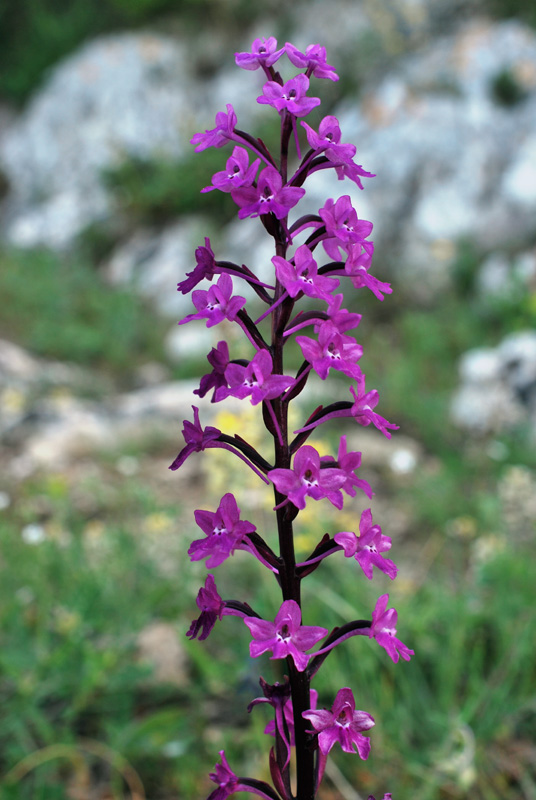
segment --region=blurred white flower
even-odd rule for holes
[[[21,533],[21,537],[26,544],[36,545],[42,543],[46,538],[46,532],[44,527],[36,523],[30,523],[22,528]]]

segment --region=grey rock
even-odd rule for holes
[[[357,161],[378,176],[365,182],[363,193],[350,181],[339,182],[329,170],[308,178],[302,212],[316,212],[327,198],[349,193],[360,217],[373,220],[375,242],[389,260],[410,277],[418,276],[415,292],[436,291],[448,280],[448,268],[457,254],[459,237],[471,236],[487,253],[515,240],[523,245],[532,235],[535,208],[536,34],[515,20],[496,24],[482,19],[460,25],[464,3],[414,0],[358,6],[338,0],[334,10],[316,2],[295,10],[301,27],[294,41],[301,47],[318,40],[327,45],[329,62],[344,61],[359,37],[376,30],[388,38],[396,31],[401,42],[414,25],[425,33],[455,31],[412,52],[420,37],[393,50],[403,53],[380,80],[371,77],[359,102],[348,98],[334,110],[341,122],[343,140],[357,144]],[[24,247],[40,243],[57,248],[67,246],[84,226],[117,213],[100,179],[102,169],[118,164],[124,156],[180,155],[186,152],[193,131],[212,128],[215,113],[232,101],[244,127],[268,109],[255,103],[264,79],[260,70],[248,74],[234,67],[232,57],[220,58],[221,46],[211,47],[224,64],[208,81],[195,78],[191,43],[152,34],[118,34],[97,39],[60,64],[0,145],[0,162],[11,183],[5,220],[7,239]],[[141,293],[152,297],[162,313],[177,317],[186,307],[173,287],[192,263],[193,252],[205,233],[192,231],[192,220],[163,232],[141,232],[115,252],[111,273],[136,276]],[[246,263],[270,280],[272,244],[255,219],[229,225],[222,233],[218,257]],[[524,98],[514,106],[501,105],[493,91],[494,82],[506,70],[524,91]]]
[[[501,379],[502,369],[502,362],[499,354],[494,348],[478,348],[465,353],[460,360],[459,370],[461,381],[477,384],[485,385],[489,383],[493,383]]]
[[[509,335],[501,343],[497,349],[499,357],[502,362],[507,381],[523,404],[532,412],[536,412],[536,331],[524,331]]]
[[[201,358],[210,352],[211,348],[216,346],[223,335],[221,331],[217,332],[208,328],[202,321],[193,321],[183,326],[176,325],[171,328],[164,341],[164,348],[167,356],[176,365],[192,359]],[[210,368],[207,363],[207,372]]]
[[[503,189],[505,197],[515,205],[523,209],[536,211],[536,135],[526,137],[518,149],[515,157],[503,177]]]
[[[192,419],[192,404],[200,408],[203,425],[213,418],[215,408],[208,398],[198,398],[192,392],[199,385],[199,381],[171,381],[118,395],[113,394],[98,401],[85,400],[67,393],[25,398],[24,414],[13,420],[9,431],[0,431],[0,444],[6,441],[6,432],[12,448],[16,448],[17,454],[10,464],[10,473],[17,478],[23,478],[40,469],[61,469],[78,460],[100,451],[113,451],[127,444],[144,442],[151,438],[169,434],[170,429],[176,429],[178,441],[182,441],[179,433],[183,419]]]
[[[334,53],[349,54],[355,46],[356,42],[364,35],[372,33],[373,24],[366,12],[365,4],[358,4],[349,0],[336,0],[328,5],[320,0],[310,0],[306,3],[300,2],[294,4],[288,9],[290,16],[290,24],[293,30],[291,41],[299,48],[305,49],[310,43],[320,43],[326,47],[329,58],[327,62],[333,64]],[[255,34],[261,36],[266,35],[259,24],[255,27],[261,32]],[[344,19],[344,25],[339,24]]]
[[[155,308],[163,315],[178,320],[192,310],[191,296],[178,293],[176,286],[195,266],[195,248],[204,242],[202,218],[188,218],[161,231],[151,230],[139,230],[128,240],[118,246],[103,269],[106,278],[113,284],[130,286],[152,302]]]
[[[463,356],[460,363],[461,384],[453,397],[451,405],[451,417],[454,424],[472,433],[485,434],[502,431],[519,423],[528,422],[536,434],[536,331],[528,330],[509,335],[495,348],[471,350]]]
[[[46,245],[53,248],[65,247],[82,228],[112,212],[109,198],[101,183],[101,171],[117,164],[126,156],[147,157],[157,155],[179,156],[186,148],[193,122],[194,97],[188,77],[185,50],[175,39],[149,33],[126,33],[102,37],[88,44],[58,65],[42,90],[37,93],[20,119],[11,126],[0,147],[0,163],[12,187],[8,210],[7,237],[12,243],[22,246]]]
[[[0,340],[0,385],[4,385],[13,380],[24,381],[26,382],[35,380],[41,368],[40,362],[21,347],[13,343],[6,340]]]
[[[474,434],[486,434],[503,430],[510,424],[520,423],[523,419],[523,410],[510,389],[501,383],[476,386],[469,384],[460,388],[454,395],[451,406],[451,418],[455,425]]]
[[[389,74],[380,84],[369,89],[360,105],[342,104],[338,114],[345,141],[357,144],[359,162],[378,177],[364,181],[369,217],[375,222],[374,240],[396,254],[396,265],[439,287],[444,283],[448,266],[456,255],[458,239],[469,235],[487,251],[517,238],[520,242],[531,240],[534,218],[533,135],[536,119],[536,37],[532,31],[515,21],[496,24],[481,21],[465,26],[453,35],[434,42],[421,51],[401,58],[394,74]],[[507,108],[498,103],[492,91],[494,79],[507,69],[527,93],[524,101]]]
[[[526,251],[518,254],[513,258],[500,251],[494,251],[483,262],[477,275],[476,286],[478,293],[484,297],[505,297],[515,301],[536,285],[536,251]]]
[[[148,387],[121,395],[113,399],[112,407],[113,413],[127,426],[130,420],[136,422],[144,420],[149,421],[163,419],[167,420],[178,419],[182,420],[182,415],[190,415],[192,402],[210,413],[211,410],[209,404],[193,395],[193,390],[198,386],[196,381],[172,381],[167,383]]]
[[[21,347],[9,341],[0,339],[0,440],[9,440],[13,437],[18,438],[18,431],[23,428],[28,420],[34,419],[35,405],[41,397],[51,393],[70,394],[74,392],[103,391],[104,385],[80,367],[37,358],[33,356]]]
[[[496,252],[492,252],[485,260],[478,273],[476,283],[479,294],[486,296],[500,296],[511,281],[511,269],[509,260],[504,253]]]

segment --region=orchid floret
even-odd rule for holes
[[[250,630],[253,640],[250,644],[250,656],[255,658],[268,651],[272,652],[271,659],[280,659],[290,656],[293,660],[297,670],[302,672],[306,669],[310,656],[304,652],[312,647],[328,633],[327,629],[316,626],[301,626],[301,610],[298,604],[293,599],[283,602],[273,622],[245,617],[244,621]]]
[[[300,292],[310,297],[321,299],[329,303],[331,299],[331,293],[336,290],[340,282],[334,278],[325,277],[318,274],[318,266],[308,246],[304,244],[297,248],[293,260],[289,261],[279,256],[273,256],[272,261],[275,267],[277,279],[281,282],[291,297],[295,298]]]
[[[221,322],[225,319],[232,321],[236,320],[237,315],[246,303],[246,299],[241,296],[232,296],[233,286],[231,277],[224,273],[219,278],[216,285],[211,286],[208,290],[195,290],[192,294],[192,301],[198,312],[190,314],[179,322],[180,326],[193,320],[207,320],[206,326],[211,327]]]
[[[318,744],[322,754],[327,755],[335,744],[339,743],[344,751],[350,753],[357,752],[362,759],[367,760],[371,746],[368,737],[363,736],[362,732],[370,729],[375,724],[374,719],[370,714],[356,709],[354,696],[350,688],[344,687],[338,691],[331,711],[311,709],[303,712],[302,716],[310,721],[313,727],[313,732],[318,733]]]
[[[204,188],[200,191],[203,193],[217,189],[228,194],[234,189],[245,186],[249,186],[254,182],[258,167],[260,163],[260,158],[255,159],[251,165],[249,163],[249,156],[247,151],[243,147],[235,146],[232,155],[227,161],[225,170],[215,173],[212,177],[212,185]]]
[[[256,99],[258,103],[272,106],[279,112],[286,110],[297,118],[309,114],[312,109],[320,105],[320,99],[316,97],[308,97],[306,93],[309,87],[309,80],[304,74],[300,74],[282,85],[274,81],[268,81],[263,87],[263,94]]]
[[[314,75],[316,78],[327,79],[334,81],[338,81],[339,77],[332,66],[328,65],[326,61],[326,48],[318,44],[311,44],[307,46],[305,53],[300,52],[293,44],[286,42],[285,49],[289,60],[296,66],[302,68],[306,68],[308,75]]]
[[[387,605],[389,598],[389,594],[385,594],[378,598],[375,608],[372,615],[372,624],[369,633],[369,638],[374,638],[387,652],[395,664],[398,662],[400,655],[404,660],[409,661],[411,656],[414,655],[414,651],[409,649],[403,642],[396,638],[396,626],[398,614],[395,608],[387,609]]]
[[[238,215],[239,219],[258,216],[273,213],[277,219],[282,219],[287,216],[290,209],[294,207],[305,193],[305,190],[299,187],[284,186],[282,178],[278,170],[272,167],[265,167],[259,175],[256,187],[241,187],[230,192],[233,199],[240,208]]]
[[[374,566],[386,574],[392,580],[396,577],[398,570],[395,563],[381,554],[391,549],[392,542],[391,538],[382,534],[380,526],[372,524],[372,513],[370,508],[362,512],[359,525],[360,536],[356,536],[355,532],[345,531],[335,534],[334,541],[342,547],[347,558],[354,557],[361,567],[366,577],[370,580],[372,579]]]
[[[197,524],[206,535],[205,539],[193,541],[188,551],[192,562],[207,558],[206,566],[209,570],[218,566],[238,549],[250,549],[245,537],[256,530],[255,526],[247,520],[240,520],[240,511],[233,493],[227,493],[221,500],[216,513],[205,510],[195,510],[194,515]]]
[[[236,125],[237,119],[233,106],[230,104],[226,104],[227,112],[217,112],[215,120],[216,124],[214,128],[203,133],[196,133],[189,142],[196,145],[195,151],[200,152],[210,147],[220,148],[227,144],[228,141],[233,138],[234,129]]]
[[[285,47],[277,49],[277,41],[274,36],[266,38],[256,38],[253,42],[252,47],[250,52],[243,52],[235,53],[235,63],[240,67],[247,70],[255,70],[263,66],[268,67],[273,66],[285,51]]]

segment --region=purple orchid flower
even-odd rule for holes
[[[243,147],[235,146],[232,155],[227,161],[225,170],[215,173],[212,177],[212,185],[201,189],[201,193],[205,193],[217,189],[228,194],[234,189],[245,186],[250,186],[254,182],[257,170],[261,160],[258,158],[249,166],[249,154]]]
[[[306,669],[310,656],[304,652],[312,647],[328,633],[327,629],[316,626],[301,626],[301,610],[298,604],[293,600],[287,600],[282,603],[273,623],[268,621],[245,617],[244,621],[253,636],[253,640],[250,644],[250,656],[255,658],[268,651],[272,651],[271,659],[279,659],[291,656],[298,671],[302,672]]]
[[[241,792],[257,795],[265,800],[281,800],[275,792],[266,782],[237,776],[230,768],[225,756],[224,749],[219,752],[221,763],[216,764],[214,773],[209,774],[210,779],[217,784],[217,788],[208,796],[207,800],[226,800],[230,795]]]
[[[212,575],[208,574],[206,579],[204,587],[200,588],[196,601],[197,605],[201,612],[200,617],[193,621],[186,635],[191,639],[197,638],[201,641],[207,638],[215,624],[217,619],[221,620],[224,612],[225,603],[217,592],[215,581]]]
[[[370,499],[374,494],[370,486],[366,480],[356,478],[355,470],[359,468],[361,464],[361,453],[354,451],[348,453],[347,448],[346,435],[342,435],[340,439],[337,461],[339,468],[346,477],[345,482],[341,488],[352,497],[356,495],[355,487],[360,488]],[[323,457],[322,461],[332,463],[331,457]]]
[[[353,387],[350,387],[350,391],[355,401],[350,410],[350,414],[360,425],[365,426],[372,424],[379,430],[390,440],[392,434],[386,429],[398,430],[399,426],[389,422],[380,415],[373,411],[379,400],[379,395],[376,389],[365,393],[365,374],[361,374],[357,379],[357,393]]]
[[[233,106],[230,104],[226,104],[227,112],[217,112],[215,120],[216,125],[214,129],[207,130],[203,133],[196,133],[189,142],[196,145],[195,152],[200,152],[210,147],[222,147],[232,138],[237,119]]]
[[[265,167],[260,174],[256,187],[241,187],[231,192],[232,198],[240,208],[238,215],[240,219],[273,213],[277,219],[282,219],[287,216],[290,209],[294,207],[305,193],[305,189],[283,185],[283,181],[279,171],[272,167]]]
[[[247,70],[255,70],[261,67],[270,67],[278,60],[285,51],[285,46],[277,51],[277,41],[274,36],[267,39],[263,38],[255,38],[250,52],[245,52],[235,53],[235,63],[240,67]]]
[[[187,277],[177,285],[177,290],[183,294],[189,293],[201,280],[206,279],[212,280],[215,273],[216,265],[214,254],[210,246],[210,241],[208,237],[205,237],[205,246],[198,247],[195,252],[196,266],[192,272],[186,274]]]
[[[222,387],[227,387],[227,382],[225,378],[225,371],[229,363],[229,349],[226,341],[219,341],[216,348],[213,348],[207,356],[207,359],[213,368],[212,372],[203,376],[201,379],[199,388],[192,392],[202,398],[212,389],[214,390],[211,402],[216,402],[216,394],[218,389]]]
[[[206,535],[205,539],[193,541],[188,551],[192,562],[207,558],[206,566],[209,570],[217,567],[238,549],[251,550],[244,538],[247,534],[255,532],[256,528],[253,524],[246,520],[240,520],[240,511],[233,493],[227,493],[221,500],[216,513],[205,510],[195,510],[194,515],[197,524]]]
[[[383,799],[384,800],[392,800],[392,793],[385,793]],[[375,799],[372,795],[368,795],[370,796],[366,799],[369,800],[375,800]]]
[[[345,264],[345,274],[349,276],[355,288],[360,288],[365,287],[371,290],[376,297],[382,302],[384,298],[383,293],[388,294],[392,294],[392,289],[389,283],[383,282],[368,273],[371,264],[372,256],[371,248],[366,246],[373,244],[368,242],[348,248],[348,257]],[[362,245],[366,247],[362,252]]]
[[[306,336],[297,336],[296,341],[300,346],[304,357],[323,381],[326,379],[331,368],[338,370],[350,377],[357,379],[361,374],[361,370],[355,362],[361,358],[363,351],[362,347],[352,337],[341,334],[331,321],[324,321],[319,326],[318,341]]]
[[[199,421],[199,409],[193,405],[194,415],[194,423],[184,420],[183,434],[186,444],[168,469],[175,470],[180,467],[191,453],[211,448],[218,448],[225,449],[237,456],[253,470],[265,483],[270,483],[257,466],[239,449],[240,439],[232,439],[223,435],[221,431],[210,426],[203,429]]]
[[[293,45],[287,42],[285,48],[288,57],[292,64],[300,68],[306,68],[308,77],[312,74],[317,78],[322,79],[322,78],[331,80],[335,82],[339,80],[339,76],[335,72],[333,67],[327,64],[326,59],[326,48],[317,44],[311,44],[307,46],[305,54],[300,51]]]
[[[346,252],[352,244],[362,243],[372,231],[373,226],[371,222],[358,219],[357,214],[351,203],[350,195],[344,195],[336,200],[328,199],[323,207],[318,212],[325,225],[327,235],[332,238],[323,239],[323,245],[327,254],[337,262],[340,258],[340,248]]]
[[[223,601],[217,590],[214,577],[208,573],[204,587],[200,588],[196,600],[198,607],[201,611],[199,618],[193,621],[186,635],[192,639],[198,638],[200,641],[206,639],[212,630],[217,619],[221,620],[223,616],[237,616],[243,618],[253,616],[258,616],[248,604],[233,600]]]
[[[362,711],[356,711],[354,697],[351,689],[344,687],[338,691],[331,711],[310,709],[301,715],[311,722],[315,732],[318,733],[318,742],[321,753],[326,756],[338,741],[345,752],[352,753],[357,751],[360,757],[365,761],[368,757],[371,747],[369,738],[362,735],[362,731],[368,730],[375,725],[374,718],[369,714]]]
[[[323,118],[319,125],[318,133],[303,120],[300,124],[305,128],[308,144],[316,151],[321,151],[330,161],[351,163],[356,151],[356,147],[351,144],[340,144],[341,132],[338,120],[335,116],[330,115]]]
[[[222,762],[215,765],[215,772],[209,774],[210,779],[217,784],[217,788],[208,796],[207,800],[224,800],[237,791],[239,784],[239,778],[230,768],[226,759],[224,750],[218,751]]]
[[[376,390],[365,392],[365,375],[361,374],[356,380],[358,385],[357,391],[351,386],[350,391],[354,399],[353,404],[348,401],[340,401],[315,413],[311,421],[301,428],[293,432],[297,434],[313,429],[331,419],[340,418],[353,418],[359,424],[366,427],[372,423],[389,439],[391,438],[390,430],[397,430],[398,426],[390,422],[372,410],[380,400]]]
[[[193,320],[206,319],[206,328],[211,327],[226,319],[232,321],[236,320],[237,315],[246,303],[246,299],[241,296],[232,296],[233,286],[231,277],[224,273],[219,278],[216,285],[211,286],[208,290],[193,290],[192,295],[192,301],[198,313],[190,314],[178,323],[180,325],[185,324]]]
[[[221,434],[221,431],[208,425],[204,430],[201,426],[199,419],[199,408],[192,406],[194,413],[194,424],[184,419],[184,427],[182,431],[186,444],[168,469],[174,470],[178,469],[184,462],[189,455],[194,452],[199,452],[207,448],[220,446],[216,441]]]
[[[267,104],[273,107],[279,112],[286,110],[297,118],[309,114],[312,109],[319,105],[321,101],[316,97],[307,97],[306,93],[309,87],[309,80],[304,74],[300,74],[288,81],[283,85],[274,81],[269,81],[263,85],[263,94],[256,99],[259,104]]]
[[[338,533],[334,536],[334,541],[342,547],[347,558],[354,557],[361,567],[366,577],[371,580],[373,576],[373,567],[375,566],[387,575],[392,580],[396,577],[398,570],[393,561],[380,555],[391,549],[392,542],[391,538],[382,534],[380,525],[372,525],[372,513],[370,508],[362,512],[359,525],[360,537],[353,532],[345,531]]]
[[[331,322],[336,328],[340,334],[343,334],[358,327],[362,318],[361,314],[348,311],[346,308],[341,308],[342,302],[344,298],[344,294],[339,294],[330,298],[327,314]],[[321,324],[315,324],[315,332],[318,333]]]
[[[347,480],[346,474],[338,468],[322,467],[320,457],[317,451],[311,445],[305,445],[298,450],[294,457],[294,469],[277,468],[268,472],[267,476],[274,484],[279,492],[287,496],[289,502],[293,503],[298,509],[304,509],[306,504],[305,499],[308,495],[316,500],[326,498],[340,510],[343,506],[343,497],[340,490]]]
[[[331,164],[319,163],[312,168],[311,172],[331,166],[335,168],[338,179],[341,180],[347,177],[354,181],[359,188],[364,189],[360,177],[376,177],[372,173],[365,171],[362,166],[355,163],[353,159],[357,150],[354,145],[341,143],[341,133],[337,117],[329,115],[323,118],[319,126],[318,134],[306,123],[302,121],[302,125],[306,131],[308,143],[317,153],[322,153]]]
[[[352,161],[341,160],[338,162],[331,158],[328,160],[333,161],[333,166],[339,180],[343,180],[344,178],[348,178],[354,182],[361,190],[364,188],[360,177],[365,177],[372,178],[376,175],[363,169],[363,167]]]
[[[318,267],[308,246],[304,244],[297,248],[293,259],[294,263],[278,256],[272,257],[272,262],[275,266],[277,279],[281,282],[290,296],[294,298],[301,292],[308,296],[324,300],[329,303],[332,299],[330,294],[339,286],[339,281],[333,278],[328,278],[318,274]]]
[[[372,624],[369,630],[369,638],[375,638],[378,643],[387,651],[394,663],[398,662],[400,655],[404,660],[409,661],[411,656],[414,655],[414,651],[409,649],[405,644],[396,637],[397,610],[393,608],[386,610],[389,597],[388,593],[379,597],[372,615]]]
[[[273,483],[280,553],[275,552],[249,521],[242,518],[236,497],[227,491],[215,510],[195,509],[195,519],[204,536],[191,542],[187,553],[192,561],[204,560],[211,571],[240,549],[249,552],[274,574],[284,597],[274,620],[262,619],[255,610],[240,600],[223,600],[210,573],[195,598],[200,616],[189,625],[188,638],[206,640],[217,621],[230,614],[242,618],[251,635],[249,651],[253,659],[267,653],[274,659],[288,659],[285,683],[271,686],[261,679],[264,696],[249,704],[269,703],[276,713],[264,732],[276,736],[268,761],[273,785],[234,774],[223,752],[210,777],[215,787],[207,800],[224,800],[237,793],[250,793],[269,800],[291,800],[294,794],[315,797],[334,744],[367,760],[371,745],[365,733],[375,724],[371,714],[357,710],[351,689],[340,689],[330,710],[317,708],[317,694],[309,684],[332,650],[346,640],[360,635],[376,639],[394,661],[410,659],[414,652],[396,637],[397,611],[387,608],[388,594],[379,597],[371,619],[355,619],[332,629],[302,625],[300,582],[336,551],[356,560],[369,581],[378,569],[393,580],[398,568],[386,555],[393,543],[373,521],[370,507],[361,513],[358,530],[323,535],[306,561],[295,563],[293,521],[309,500],[327,499],[338,509],[360,489],[370,498],[373,494],[368,482],[358,477],[362,453],[348,450],[346,435],[340,438],[337,457],[321,456],[307,441],[310,431],[331,418],[354,418],[359,425],[375,425],[388,439],[397,427],[375,412],[379,393],[367,390],[359,364],[363,349],[349,333],[360,324],[361,315],[342,307],[341,275],[358,288],[366,287],[381,301],[392,288],[369,274],[374,250],[372,223],[359,218],[349,195],[327,200],[317,214],[303,212],[295,221],[286,219],[305,194],[306,179],[316,171],[332,169],[340,180],[348,178],[362,189],[362,178],[374,176],[355,163],[356,146],[344,142],[336,116],[324,116],[316,129],[302,121],[310,150],[302,160],[297,123],[321,103],[319,97],[308,97],[311,77],[338,81],[321,44],[310,44],[303,52],[289,42],[279,49],[275,37],[255,39],[249,52],[235,52],[236,65],[251,72],[260,69],[266,77],[257,103],[273,107],[281,120],[280,152],[272,153],[261,139],[239,129],[232,104],[217,114],[214,128],[192,136],[196,152],[231,142],[232,153],[202,192],[218,190],[231,195],[238,208],[238,218],[260,217],[261,225],[274,240],[276,286],[263,283],[247,265],[216,260],[208,239],[195,252],[195,267],[177,284],[178,292],[192,292],[193,312],[180,321],[204,320],[208,328],[226,320],[234,321],[253,347],[251,359],[230,359],[230,346],[222,339],[207,356],[211,371],[202,377],[196,395],[203,397],[212,391],[212,403],[228,397],[248,398],[253,405],[262,405],[262,422],[274,441],[274,461],[270,462],[238,433],[230,435],[210,426],[202,428],[195,405],[193,422],[184,421],[183,433],[185,444],[169,468],[178,469],[191,454],[215,447],[228,450],[249,466],[264,483]],[[352,379],[351,397],[317,406],[291,441],[288,426],[288,404],[303,390],[313,371],[325,380],[332,368]],[[284,375],[284,345],[293,333],[305,359],[295,377]],[[263,311],[251,315],[244,310],[246,298],[233,295],[233,277],[245,280],[264,304]],[[284,52],[301,73],[285,82],[274,66]],[[302,296],[319,300],[303,310],[294,307]],[[290,764],[292,747],[297,748],[294,778]],[[318,261],[319,244],[327,254],[329,263]],[[269,339],[259,324],[269,316]],[[206,291],[196,288],[204,280],[211,281]],[[290,168],[295,155],[299,164],[292,176]],[[308,325],[310,336],[295,335]]]
[[[340,334],[346,333],[346,331],[355,329],[360,323],[362,315],[351,312],[341,306],[344,297],[342,293],[334,296],[330,296],[328,302],[328,309],[324,312],[309,312],[305,313],[301,312],[296,316],[285,330],[285,337],[314,323],[314,332],[319,333],[321,325],[328,319],[334,326]]]
[[[225,370],[225,379],[229,387],[219,389],[216,394],[217,401],[232,395],[241,399],[250,396],[252,405],[256,405],[260,402],[278,397],[295,381],[291,376],[272,374],[273,364],[272,358],[268,351],[263,349],[257,352],[249,364],[245,366],[231,362]]]

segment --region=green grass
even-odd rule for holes
[[[239,773],[265,774],[268,745],[262,731],[270,715],[261,706],[248,717],[245,707],[258,692],[258,675],[280,679],[281,668],[266,657],[252,663],[248,655],[249,634],[240,620],[225,617],[206,642],[188,642],[182,635],[196,612],[194,598],[205,572],[202,564],[191,565],[183,554],[194,535],[191,510],[171,502],[140,478],[114,477],[111,461],[103,463],[101,477],[57,476],[29,481],[0,526],[0,699],[3,711],[0,732],[0,775],[9,776],[1,786],[6,798],[63,797],[75,764],[86,763],[91,779],[119,786],[128,764],[140,778],[149,797],[192,797],[208,793],[206,776],[223,747]],[[360,707],[376,717],[372,754],[367,764],[335,753],[336,762],[348,780],[363,793],[395,790],[399,800],[480,797],[520,798],[519,776],[530,778],[529,763],[519,753],[535,736],[533,684],[536,678],[536,623],[531,610],[536,569],[528,546],[515,541],[515,531],[507,532],[483,558],[479,544],[487,529],[479,528],[471,541],[438,536],[427,543],[423,531],[415,530],[414,541],[394,543],[392,554],[403,571],[395,584],[382,575],[369,584],[355,563],[336,556],[304,584],[305,621],[330,627],[350,618],[368,617],[378,595],[387,591],[399,612],[398,636],[417,652],[411,662],[394,665],[382,649],[363,637],[351,639],[331,654],[315,680],[321,703],[329,706],[338,687],[352,685]],[[184,686],[156,686],[147,681],[150,669],[136,660],[136,634],[154,618],[175,624],[188,656],[188,678]],[[263,615],[273,617],[275,584],[248,555],[240,553],[216,575],[221,595],[247,599]],[[24,525],[38,521],[39,497],[48,501],[45,541],[31,546],[20,537]],[[459,751],[469,757],[467,771],[453,770]],[[74,489],[90,494],[95,505],[85,509]],[[499,765],[499,752],[510,752],[509,768]]]
[[[26,757],[33,756],[38,762],[40,750],[66,744],[75,756],[87,739],[104,745],[134,765],[147,788],[161,783],[161,776],[184,750],[201,736],[201,719],[196,725],[186,714],[184,704],[199,702],[200,694],[194,687],[154,687],[146,682],[151,669],[136,660],[136,634],[153,619],[173,621],[182,633],[195,593],[196,579],[182,573],[181,565],[172,577],[163,576],[156,561],[135,535],[135,529],[148,540],[143,521],[149,524],[155,511],[155,501],[139,483],[113,487],[113,475],[109,475],[106,485],[87,478],[72,483],[59,477],[33,482],[17,497],[16,510],[1,526],[0,628],[3,632],[0,659],[0,693],[3,712],[0,733],[0,775],[4,775]],[[41,767],[37,765],[19,785],[15,797],[30,797],[47,782],[59,792],[65,777],[65,758],[52,759]],[[32,511],[39,496],[49,504],[50,520],[44,523],[45,540],[37,544],[27,544],[20,534],[28,523],[37,521]],[[92,775],[108,781],[113,775],[109,760],[92,757]],[[72,494],[87,492],[92,498],[91,519],[73,507]],[[110,522],[105,526],[94,519],[105,511]],[[170,742],[175,742],[178,755],[166,756]],[[120,509],[123,522],[111,521]],[[183,589],[177,593],[177,580]],[[180,516],[180,506],[173,511]]]
[[[141,299],[128,290],[112,289],[103,282],[95,267],[79,254],[73,253],[63,257],[44,251],[4,251],[0,252],[0,293],[3,305],[0,323],[0,336],[16,341],[37,355],[99,368],[124,376],[132,372],[134,367],[144,361],[163,358],[162,343],[166,327]]]
[[[434,800],[440,797],[486,797],[486,774],[492,765],[492,785],[497,793],[510,783],[508,791],[498,796],[518,798],[520,787],[512,778],[516,766],[522,774],[530,775],[530,758],[514,760],[516,746],[533,741],[535,724],[533,688],[536,675],[536,623],[530,607],[536,568],[528,561],[529,548],[506,546],[486,561],[477,562],[475,546],[470,549],[452,540],[444,540],[434,567],[419,574],[419,560],[409,567],[415,577],[400,587],[384,579],[370,586],[352,579],[351,569],[334,568],[326,582],[312,581],[309,591],[332,606],[332,622],[341,622],[350,615],[361,619],[381,592],[388,592],[399,613],[398,636],[417,652],[411,662],[394,665],[376,645],[360,639],[349,640],[335,652],[329,669],[319,672],[318,688],[327,701],[339,685],[351,678],[360,707],[372,713],[379,726],[372,732],[373,750],[366,767],[341,759],[338,764],[350,781],[363,788],[364,793],[378,791],[378,775],[381,792],[394,788],[401,799]],[[498,766],[497,754],[503,749],[511,752],[511,774]],[[456,770],[456,757],[465,742],[466,768]],[[446,565],[455,559],[457,570],[449,573]],[[470,777],[473,794],[465,783]]]
[[[247,704],[259,693],[258,677],[282,679],[283,669],[266,657],[254,662],[248,656],[249,633],[240,620],[225,617],[206,642],[188,642],[183,634],[196,614],[195,596],[207,573],[202,563],[190,564],[185,554],[194,532],[192,508],[210,508],[214,482],[201,497],[197,486],[165,483],[160,456],[171,459],[181,443],[174,440],[127,453],[136,459],[141,473],[126,478],[116,466],[120,453],[96,454],[90,471],[84,463],[51,475],[37,475],[9,488],[13,504],[0,513],[0,798],[23,800],[68,798],[69,786],[99,783],[117,794],[136,774],[150,797],[166,800],[207,796],[211,789],[207,776],[223,748],[238,773],[267,778],[266,707],[246,713]],[[469,347],[496,344],[505,333],[533,324],[534,297],[527,291],[484,302],[474,290],[479,253],[464,248],[451,287],[434,306],[415,308],[398,292],[381,305],[365,295],[354,304],[364,315],[359,332],[368,387],[381,390],[378,411],[423,445],[428,466],[401,484],[381,473],[381,492],[409,515],[411,534],[393,543],[392,557],[402,570],[394,584],[381,575],[371,584],[339,553],[303,585],[306,623],[330,626],[369,615],[379,594],[388,592],[399,613],[398,636],[417,652],[411,663],[392,664],[384,650],[363,637],[348,640],[331,655],[315,681],[322,703],[329,706],[338,687],[352,685],[360,707],[376,717],[371,758],[366,763],[334,753],[341,774],[365,796],[391,790],[397,800],[534,800],[533,748],[536,630],[531,608],[536,571],[529,544],[505,515],[497,487],[511,465],[536,466],[526,431],[520,428],[497,438],[507,447],[504,461],[494,460],[448,423],[448,402],[457,383],[456,360]],[[0,333],[47,357],[69,360],[123,379],[140,362],[160,356],[160,325],[131,293],[105,286],[88,255],[63,258],[40,252],[1,254],[0,289],[5,300]],[[189,664],[183,686],[150,683],[150,668],[136,660],[136,634],[155,618],[176,626]],[[273,618],[278,603],[274,582],[247,554],[239,553],[216,573],[221,596],[248,600],[262,616]],[[314,528],[332,530],[318,504],[314,520],[296,524],[301,547]],[[21,534],[30,523],[44,526],[44,542],[28,545]],[[229,453],[217,461],[214,450],[205,458],[228,479]],[[270,539],[270,515],[247,514]],[[236,469],[237,494],[250,492],[247,479]],[[324,798],[332,800],[332,779],[328,774]]]

